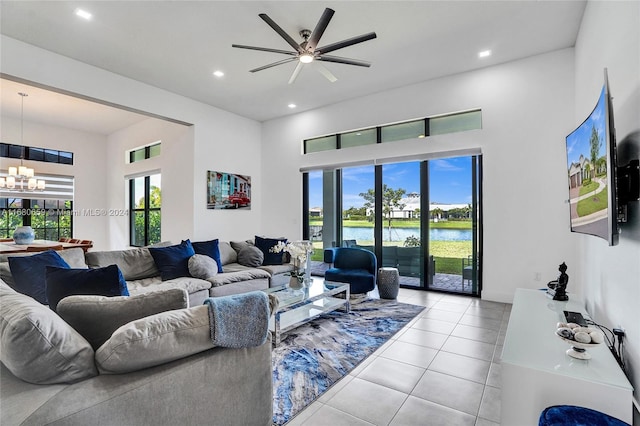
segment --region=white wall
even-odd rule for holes
[[[184,171],[191,171],[193,162],[193,147],[190,127],[151,118],[111,134],[108,138],[106,162],[109,166],[106,182],[109,210],[125,211],[129,208],[128,195],[128,178],[161,173],[162,207],[162,241],[179,241],[192,233],[190,222],[182,219],[193,215],[193,185],[187,183]],[[110,247],[124,247],[129,245],[129,216],[109,216],[109,232],[108,239]],[[133,163],[128,163],[127,151],[153,143],[161,141],[161,152],[159,156]]]
[[[29,167],[33,167],[37,173],[48,173],[62,175],[74,176],[74,210],[79,213],[87,209],[97,209],[108,208],[104,195],[106,191],[106,182],[103,178],[107,169],[105,159],[107,138],[103,135],[24,121],[24,145],[74,152],[74,165],[68,165],[30,161],[25,162]],[[107,230],[107,218],[99,216],[84,216],[80,214],[73,217],[73,233],[76,238],[93,240],[96,248],[106,248]],[[20,119],[4,116],[0,116],[0,140],[6,143],[21,144],[20,133]],[[5,169],[17,161],[1,157],[0,169]]]
[[[574,124],[578,124],[590,113],[596,102],[603,84],[603,68],[607,68],[613,100],[613,106],[618,145],[619,164],[624,164],[630,159],[640,157],[640,2],[589,2],[585,11],[576,47],[575,109]],[[610,248],[604,240],[582,235],[572,235],[571,240],[579,249],[579,272],[577,282],[581,284],[589,311],[595,320],[610,328],[620,326],[626,329],[626,354],[632,383],[636,389],[636,399],[640,385],[640,202],[632,202],[629,207],[630,218],[628,223],[622,225],[619,245]]]
[[[573,125],[573,49],[565,49],[536,57],[416,84],[263,123],[263,181],[267,188],[264,202],[262,228],[266,234],[301,237],[300,213],[302,204],[300,167],[309,167],[367,159],[375,159],[478,148],[483,152],[484,174],[484,281],[483,298],[510,302],[517,287],[539,288],[558,275],[557,268],[562,261],[575,268],[575,256],[569,237],[566,179],[564,138]],[[301,155],[301,140],[310,137],[476,107],[482,108],[483,129],[428,138],[305,155]],[[534,281],[534,272],[541,272],[544,281]]]
[[[171,151],[163,151],[169,159],[161,165],[163,176],[163,200],[168,202],[162,213],[168,216],[163,222],[163,237],[175,241],[184,238],[198,239],[217,238],[228,240],[260,233],[261,199],[261,181],[254,183],[251,211],[215,211],[206,209],[206,170],[216,170],[259,177],[261,173],[260,157],[262,152],[260,123],[89,65],[64,57],[5,36],[0,36],[0,71],[8,75],[119,105],[193,124],[192,128],[171,146]],[[124,241],[121,221],[116,221],[115,235],[108,248],[121,248]],[[124,178],[125,169],[107,174],[109,182],[119,185]],[[105,153],[104,158],[118,162],[125,158],[116,149]],[[120,142],[120,151],[135,141],[122,142],[123,134],[113,137]],[[127,131],[135,134],[154,131],[135,128]],[[108,197],[112,203],[120,198],[112,192]]]

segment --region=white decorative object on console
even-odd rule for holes
[[[545,408],[554,405],[574,405],[586,407],[608,414],[628,423],[632,424],[632,398],[633,388],[605,344],[597,344],[589,348],[591,360],[576,359],[566,354],[566,343],[554,335],[557,323],[565,322],[564,311],[580,312],[587,318],[583,302],[572,293],[569,302],[553,301],[541,290],[517,289],[515,295],[502,355],[501,425],[537,425],[540,414]]]

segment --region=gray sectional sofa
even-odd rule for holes
[[[159,271],[155,264],[154,260],[147,248],[109,251],[88,251],[85,255],[87,266],[91,268],[103,267],[112,264],[117,264],[122,272],[131,295],[155,291],[160,291],[177,287],[185,289],[188,293],[191,306],[201,305],[205,298],[229,295],[265,289],[286,283],[289,278],[287,273],[293,270],[293,265],[289,263],[281,265],[247,266],[238,263],[238,252],[232,247],[231,243],[220,241],[219,247],[223,271],[205,279],[189,277],[181,277],[165,281],[161,280]],[[0,256],[0,272],[2,269],[2,260]]]
[[[211,340],[209,309],[203,302],[207,297],[234,295],[242,300],[243,294],[287,282],[293,265],[247,266],[239,263],[238,253],[228,242],[219,242],[223,271],[205,279],[182,277],[163,281],[148,248],[83,253],[82,249],[65,250],[58,252],[71,268],[101,268],[116,263],[127,283],[130,297],[68,296],[57,304],[57,313],[28,296],[15,291],[7,258],[15,255],[0,255],[0,377],[0,425],[76,425],[97,424],[157,425],[172,424],[267,425],[272,423],[272,377],[270,336],[259,346],[232,348],[215,347]]]

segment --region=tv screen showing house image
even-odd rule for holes
[[[602,90],[596,106],[588,117],[579,127],[566,137],[566,145],[568,173],[571,231],[594,235],[610,240],[610,199],[609,158],[607,154],[610,144],[614,142],[609,140],[608,111],[608,96],[605,84]]]

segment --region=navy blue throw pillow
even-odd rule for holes
[[[160,272],[162,281],[170,280],[180,277],[191,277],[188,268],[188,259],[195,254],[195,252],[189,239],[180,244],[166,247],[149,247],[148,249],[153,258],[156,265]]]
[[[127,284],[118,266],[114,264],[106,267],[91,269],[74,269],[46,266],[46,292],[50,308],[55,311],[59,301],[68,296],[75,295],[123,296],[129,296]]]
[[[209,256],[215,260],[218,266],[218,273],[222,273],[223,269],[221,261],[221,256],[219,248],[219,242],[218,238],[213,240],[200,242],[191,242],[192,246],[196,254],[200,254]]]
[[[46,292],[46,266],[54,266],[62,268],[69,268],[69,265],[60,257],[58,253],[52,250],[49,250],[32,256],[16,257],[9,257],[8,260],[11,273],[15,283],[14,289],[19,292],[33,298],[44,305],[48,304]]]
[[[271,252],[270,249],[275,246],[281,241],[287,244],[287,239],[270,238],[266,238],[255,236],[255,246],[259,248],[263,252],[264,256],[263,265],[282,265],[284,262],[284,252],[276,253]]]

